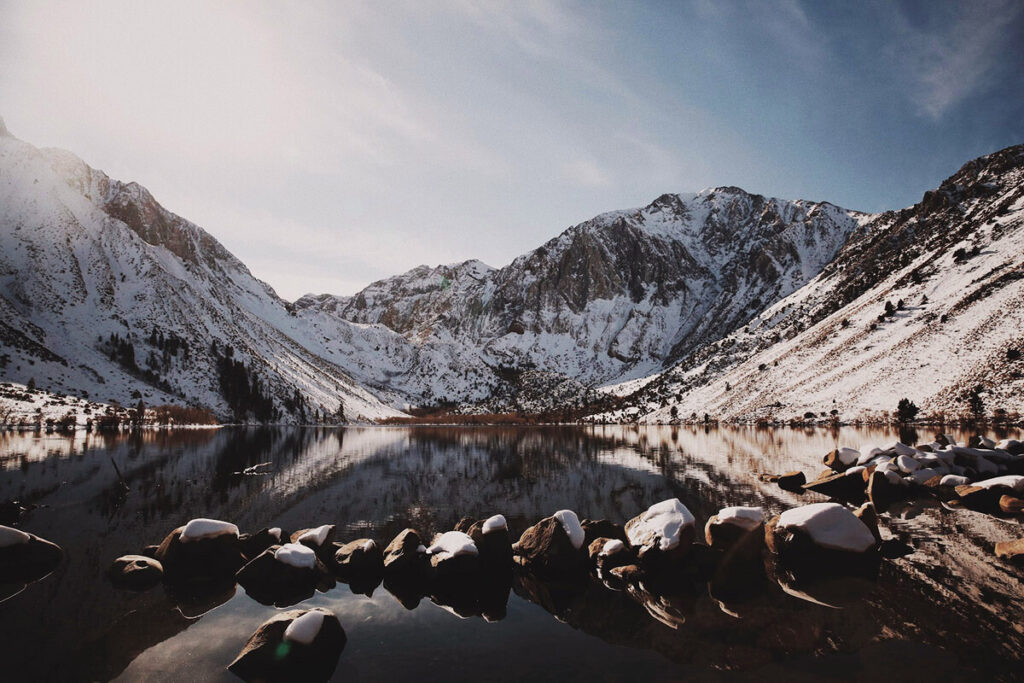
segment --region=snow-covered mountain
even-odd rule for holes
[[[343,323],[377,324],[397,332],[415,348],[416,359],[407,370],[383,380],[366,378],[369,383],[388,386],[415,400],[479,401],[496,393],[506,395],[502,370],[560,376],[584,387],[616,383],[651,374],[697,348],[741,327],[750,317],[808,282],[828,263],[866,216],[825,203],[770,199],[728,186],[690,195],[663,195],[644,208],[603,214],[570,229],[503,268],[493,269],[477,261],[433,268],[423,267],[374,283],[353,297],[307,296],[295,303],[300,317],[322,318],[323,314]],[[500,407],[541,407],[513,391]],[[324,326],[321,331],[330,338],[342,335]]]
[[[834,260],[806,285],[752,317],[746,325],[713,343],[694,350],[670,370],[655,377],[629,399],[629,407],[611,416],[657,421],[708,415],[723,419],[788,419],[812,412],[821,418],[836,410],[840,418],[882,417],[906,396],[926,414],[966,415],[978,407],[987,415],[1024,411],[1024,144],[973,160],[911,208],[879,215],[859,227]]]
[[[350,378],[340,367],[308,347],[307,329],[290,316],[287,304],[205,231],[161,207],[144,187],[111,179],[66,151],[38,149],[11,136],[0,122],[0,377],[25,384],[33,378],[41,389],[87,394],[100,401],[194,404],[208,407],[224,418],[292,420],[311,419],[318,412],[335,417],[341,404],[348,419],[369,419],[398,414]]]

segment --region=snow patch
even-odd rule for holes
[[[315,565],[316,561],[316,554],[312,549],[304,545],[297,543],[286,543],[275,551],[274,558],[283,563],[298,568],[312,569]]]
[[[573,510],[561,510],[554,513],[553,517],[559,521],[569,538],[573,546],[577,549],[581,548],[585,539],[585,535],[577,515]]]
[[[719,523],[735,525],[749,531],[760,525],[763,520],[763,509],[760,507],[744,507],[735,506],[723,508],[717,515]]]
[[[611,539],[604,544],[599,554],[601,556],[606,556],[621,551],[625,548],[625,544],[620,539]]]
[[[223,535],[232,535],[238,538],[239,532],[238,527],[234,524],[218,520],[202,518],[198,518],[192,520],[187,523],[179,538],[180,542],[187,542],[205,538],[211,538]]]
[[[777,527],[783,529],[798,529],[807,533],[816,544],[824,548],[854,552],[864,552],[874,546],[876,540],[866,525],[844,506],[836,503],[816,503],[784,511],[781,515]]]
[[[323,525],[316,528],[308,530],[299,537],[298,541],[301,542],[305,541],[312,543],[317,546],[322,546],[324,543],[331,529],[331,525]]]
[[[694,516],[676,497],[653,505],[640,516],[640,522],[627,529],[627,537],[631,544],[638,547],[650,545],[655,538],[659,539],[659,546],[661,550],[671,550],[680,544],[682,530],[693,525],[695,521]]]
[[[306,645],[312,644],[322,627],[325,616],[325,612],[318,610],[310,610],[296,618],[289,624],[284,633],[284,639],[288,641],[300,643]]]
[[[425,550],[428,555],[437,555],[441,561],[463,555],[478,555],[478,550],[471,537],[460,531],[448,531],[436,537],[432,545]]]
[[[487,519],[482,526],[482,533],[486,535],[487,534],[503,530],[507,530],[507,522],[503,515],[497,514]]]

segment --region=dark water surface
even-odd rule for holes
[[[337,541],[370,535],[385,543],[407,525],[426,535],[451,528],[459,518],[505,514],[515,538],[525,527],[563,507],[586,517],[624,522],[657,501],[679,496],[701,524],[725,505],[763,505],[773,514],[820,497],[791,494],[757,480],[757,473],[802,469],[812,478],[822,468],[820,456],[837,445],[889,444],[899,435],[883,429],[797,430],[600,427],[419,427],[330,430],[236,429],[150,433],[131,437],[0,435],[0,498],[38,505],[19,526],[64,547],[67,558],[55,572],[0,605],[0,680],[237,681],[226,668],[254,630],[275,611],[247,597],[241,587],[200,603],[171,594],[162,586],[140,593],[114,589],[102,576],[113,558],[159,542],[169,531],[196,516],[234,521],[244,532],[275,525],[291,530],[329,523],[338,525]],[[721,605],[702,590],[680,604],[663,605],[595,584],[564,590],[515,582],[503,619],[462,618],[425,597],[410,611],[381,586],[368,598],[342,584],[301,604],[326,607],[336,612],[349,637],[334,678],[339,681],[568,680],[963,680],[1024,678],[1024,571],[994,560],[993,543],[1022,536],[1019,523],[916,501],[883,515],[883,537],[904,542],[912,553],[884,562],[877,582],[835,608],[821,605],[772,585],[736,604]],[[273,463],[267,476],[240,476],[235,472],[264,461]],[[131,488],[126,497],[119,496],[114,462]]]

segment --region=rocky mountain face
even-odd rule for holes
[[[501,370],[551,372],[586,386],[609,384],[652,374],[701,345],[717,339],[745,323],[754,314],[808,282],[828,263],[865,216],[824,203],[770,199],[727,186],[691,195],[664,195],[640,209],[604,214],[572,228],[499,270],[475,261],[435,268],[422,267],[371,285],[353,297],[307,296],[295,303],[300,316],[328,316],[340,322],[383,325],[413,345],[420,360],[449,378],[468,371],[472,379],[436,387],[436,373],[392,375],[388,386],[417,401],[445,398],[459,402],[507,392]]]
[[[11,136],[0,123],[0,379],[127,404],[187,403],[210,408],[221,418],[248,421],[370,420],[400,414],[412,405],[445,404],[461,411],[538,412],[601,404],[602,393],[626,397],[622,408],[596,418],[665,421],[699,416],[752,420],[835,413],[848,419],[891,410],[904,394],[929,411],[962,411],[966,404],[1010,411],[1023,409],[1020,358],[1024,311],[1024,152],[1019,146],[973,161],[910,209],[877,215],[860,214],[823,202],[774,200],[726,186],[686,195],[665,194],[641,208],[603,214],[573,227],[499,270],[477,261],[416,269],[372,284],[354,296],[308,295],[293,304],[283,301],[206,231],[163,208],[144,187],[111,179],[68,152],[38,149]]]
[[[1024,158],[1024,146],[1015,146],[970,162],[911,208],[879,215],[859,226],[833,261],[806,285],[752,317],[743,327],[717,341],[694,350],[631,397],[628,408],[613,416],[655,421],[710,417],[747,420],[800,417],[809,412],[818,417],[884,417],[905,396],[918,404],[924,414],[964,415],[980,411],[987,415],[1024,412]]]
[[[373,418],[396,413],[348,377],[339,366],[310,351],[282,300],[204,230],[162,208],[142,186],[115,181],[65,151],[38,149],[15,138],[0,129],[0,377],[25,384],[32,378],[41,387],[134,406],[140,398],[147,404],[186,403],[209,407],[224,419],[248,421],[300,421],[320,415],[339,416]]]

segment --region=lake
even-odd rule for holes
[[[600,426],[598,427],[356,427],[344,429],[225,428],[116,436],[0,435],[0,499],[35,504],[19,527],[61,545],[67,558],[55,572],[0,604],[0,650],[5,680],[237,681],[226,669],[253,631],[276,611],[246,596],[241,587],[199,600],[157,587],[141,593],[114,589],[103,576],[112,559],[160,542],[169,531],[197,516],[234,521],[244,532],[277,525],[290,531],[332,522],[340,542],[368,535],[386,543],[408,525],[427,535],[452,528],[460,518],[504,514],[514,538],[529,525],[561,508],[623,523],[656,502],[678,496],[701,525],[725,505],[762,505],[772,514],[823,497],[790,493],[758,480],[758,473],[802,469],[813,479],[825,453],[839,445],[888,444],[900,437],[894,430],[879,428],[787,429]],[[1024,675],[1024,572],[994,559],[993,543],[1022,536],[1019,523],[921,501],[896,506],[882,517],[882,534],[905,552],[884,561],[877,581],[835,609],[787,592],[774,583],[737,604],[721,605],[704,591],[696,593],[668,620],[627,594],[594,583],[571,590],[542,590],[518,579],[511,588],[504,614],[465,618],[425,597],[409,610],[381,585],[370,596],[355,594],[343,583],[300,604],[326,607],[337,614],[349,638],[333,679],[340,681],[567,680],[684,680],[811,679],[974,680],[981,676],[1009,679]],[[245,467],[270,462],[266,476],[239,475]],[[130,488],[123,496],[115,466]],[[929,442],[935,432],[921,429],[918,438]],[[970,435],[953,430],[959,442]]]

